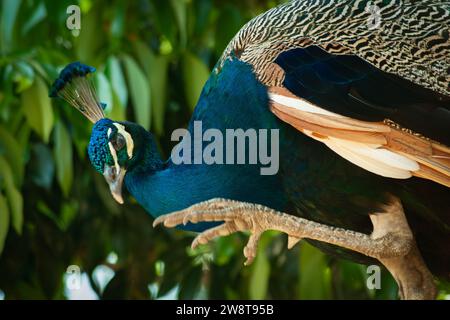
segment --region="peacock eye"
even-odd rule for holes
[[[117,151],[121,150],[125,145],[126,143],[126,141],[122,134],[118,133],[116,137],[112,142],[114,149]]]

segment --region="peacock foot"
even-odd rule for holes
[[[269,208],[259,205],[231,200],[217,198],[196,204],[186,209],[161,216],[155,219],[153,226],[163,223],[162,224],[167,227],[173,227],[182,224],[204,222],[218,222],[223,221],[224,223],[216,227],[207,230],[199,234],[192,242],[192,249],[201,244],[205,244],[217,237],[222,236],[226,236],[236,232],[250,231],[251,233],[248,243],[244,248],[244,255],[247,259],[245,265],[251,264],[256,256],[258,243],[262,233],[272,228],[271,219],[276,212]],[[301,239],[293,237],[289,237],[290,248]]]
[[[207,243],[218,236],[226,236],[239,231],[250,231],[251,235],[247,244],[244,249],[245,265],[250,264],[256,256],[258,242],[262,233],[268,230],[275,230],[288,234],[288,247],[291,248],[303,238],[307,238],[332,244],[352,250],[377,259],[389,270],[398,283],[399,289],[399,294],[402,299],[434,299],[437,293],[432,275],[426,266],[418,249],[399,200],[393,197],[390,204],[385,206],[383,212],[370,215],[374,229],[371,235],[329,226],[277,211],[261,205],[217,198],[196,204],[188,208],[158,217],[152,225],[162,224],[167,227],[172,227],[182,224],[204,222],[224,222],[223,224],[200,233],[192,242],[192,247]]]

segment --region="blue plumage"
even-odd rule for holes
[[[170,160],[163,162],[160,158],[152,135],[133,123],[122,123],[134,136],[134,147],[137,152],[136,157],[140,159],[135,164],[131,163],[124,180],[128,190],[145,209],[155,217],[182,209],[195,203],[216,197],[220,197],[262,204],[280,210],[286,208],[286,200],[279,187],[281,183],[278,175],[260,175],[260,164],[254,165],[250,164],[238,165],[215,164],[211,165],[203,164],[194,165],[184,164],[176,165]],[[204,131],[210,128],[218,129],[225,135],[225,130],[230,128],[253,129],[279,128],[279,122],[267,108],[268,101],[267,90],[255,77],[251,70],[251,66],[238,60],[225,62],[222,72],[217,75],[213,73],[207,83],[187,129],[192,133],[194,121],[201,120]],[[106,135],[109,129],[116,130],[110,119],[102,119],[95,124],[89,145],[89,157],[96,170],[102,173],[104,168],[112,158],[107,145],[108,140]],[[209,228],[212,224],[192,224],[185,227],[186,230],[199,231]]]
[[[216,197],[220,197],[263,204],[281,210],[286,207],[286,200],[279,186],[281,182],[278,175],[268,176],[259,175],[260,165],[232,165],[220,164],[176,165],[169,159],[160,170],[155,171],[151,169],[146,172],[132,170],[126,175],[125,180],[126,187],[142,206],[155,217],[174,211],[179,210],[196,203]],[[225,133],[225,129],[234,128],[241,128],[245,130],[249,128],[261,129],[278,128],[278,122],[272,113],[266,108],[268,101],[267,90],[258,82],[253,74],[249,65],[236,60],[226,62],[222,70],[218,75],[212,74],[205,86],[188,128],[192,133],[194,120],[202,120],[203,130],[215,128]],[[194,231],[200,231],[211,226],[209,224],[188,225],[187,229]]]

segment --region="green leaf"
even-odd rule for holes
[[[1,4],[0,17],[0,53],[5,52],[11,50],[13,37],[14,33],[14,27],[18,11],[21,4],[21,0],[3,0]]]
[[[22,195],[17,189],[13,188],[14,189],[7,190],[7,195],[9,202],[12,214],[12,224],[17,233],[20,235],[22,234],[23,220],[23,199]]]
[[[123,37],[123,35],[125,28],[125,14],[127,10],[127,2],[125,2],[115,3],[114,18],[112,19],[110,31],[111,29],[111,35],[115,38],[119,39]]]
[[[186,1],[184,0],[170,0],[171,5],[178,25],[179,39],[180,47],[183,48],[186,46],[187,38],[187,34],[186,29],[187,31],[186,20]]]
[[[22,150],[26,150],[26,148],[28,144],[31,131],[31,129],[26,122],[23,122],[21,126],[20,126],[18,130],[19,130],[16,136],[16,140],[18,144]],[[25,162],[25,160],[21,161],[18,161],[18,163],[23,164],[22,168],[20,169],[24,170]],[[18,186],[21,186],[21,182],[20,180]],[[22,181],[23,179],[23,171],[22,173]]]
[[[34,81],[35,75],[34,71],[31,65],[23,61],[18,61],[15,65],[16,72],[14,78],[15,83],[16,81],[16,90],[14,90],[18,93],[21,93],[32,85]]]
[[[112,91],[113,98],[113,102],[112,106],[107,113],[107,116],[111,119],[113,119],[117,121],[122,121],[126,120],[126,110],[124,106],[121,103],[118,97],[117,96],[116,92]]]
[[[101,23],[102,19],[100,17],[102,10],[98,7],[93,7],[85,15],[83,12],[81,19],[81,28],[79,32],[79,35],[76,40],[76,45],[75,49],[79,60],[91,65],[95,65],[103,58],[99,53],[105,39],[107,38],[104,33]],[[67,30],[69,36],[71,30]]]
[[[157,260],[155,263],[155,272],[156,276],[161,277],[165,276],[164,275],[164,270],[165,266],[164,261],[161,260]]]
[[[164,120],[166,103],[167,91],[167,87],[169,59],[167,56],[154,56],[153,67],[149,75],[151,89],[154,93],[152,96],[152,116],[154,128],[154,132],[158,135],[162,135],[164,131]]]
[[[3,156],[0,156],[0,180],[2,183],[1,187],[2,185],[6,188],[4,189],[13,188],[14,184],[12,172],[11,168],[8,163]]]
[[[71,188],[73,180],[73,158],[72,154],[73,150],[70,136],[67,130],[63,124],[59,120],[55,126],[54,135],[54,139],[55,143],[54,148],[54,156],[56,167],[56,174],[58,182],[64,195],[67,197]]]
[[[214,260],[215,264],[219,266],[223,266],[227,264],[236,254],[236,248],[234,244],[237,243],[230,237],[220,237],[215,241],[214,250]]]
[[[43,78],[43,79],[48,80],[49,76],[41,63],[37,61],[31,59],[27,61],[33,68],[35,72],[36,73]],[[56,70],[55,72],[55,76],[57,76]]]
[[[249,298],[257,300],[266,298],[269,280],[270,272],[270,264],[265,251],[270,237],[266,234],[262,236],[259,244],[258,249],[257,255],[254,262],[253,262],[249,286]]]
[[[14,185],[12,172],[11,168],[7,162],[4,158],[0,156],[0,177],[4,182],[5,189],[9,204],[10,209],[12,214],[12,224],[17,233],[21,234],[22,230],[23,220],[23,199],[21,194]]]
[[[5,150],[3,155],[8,162],[12,170],[15,184],[17,186],[21,186],[23,178],[24,172],[24,158],[22,153],[22,149],[19,142],[13,137],[11,133],[6,130],[3,126],[0,126],[0,149]]]
[[[45,4],[42,2],[38,4],[37,8],[34,9],[33,12],[32,16],[28,19],[26,21],[21,30],[22,36],[26,35],[30,30],[40,22],[46,18],[47,14]]]
[[[149,83],[145,75],[142,71],[137,64],[134,59],[127,55],[123,58],[128,81],[129,92],[130,91],[135,113],[136,122],[143,126],[147,131],[150,127],[151,119],[151,110],[150,99],[151,99],[149,87]]]
[[[115,56],[111,56],[107,61],[106,74],[110,81],[113,91],[119,99],[121,106],[126,107],[128,100],[128,92],[126,84],[124,75],[119,61]]]
[[[31,128],[40,135],[44,142],[48,142],[49,136],[53,126],[53,112],[48,94],[48,89],[43,80],[38,77],[34,81],[33,85],[23,92],[21,96],[21,103],[24,113]]]
[[[183,74],[185,93],[189,106],[193,111],[195,107],[204,85],[206,82],[210,74],[210,71],[206,65],[198,58],[194,55],[190,53],[186,53],[183,58]]]
[[[147,45],[143,42],[138,40],[133,43],[134,49],[134,51],[140,64],[148,77],[148,76],[151,71],[152,67],[154,64],[153,59],[154,61],[154,54],[150,49],[148,45]]]
[[[164,121],[166,101],[167,91],[167,80],[169,61],[169,56],[156,55],[151,51],[147,45],[139,41],[135,41],[135,51],[140,63],[143,68],[150,83],[151,92],[153,93],[151,97],[152,110],[153,130],[157,135],[162,135],[164,130]]]
[[[174,11],[168,1],[164,1],[158,0],[160,1],[150,1],[150,3],[153,7],[153,11],[156,13],[154,17],[154,22],[156,27],[159,32],[163,34],[163,38],[165,38],[172,46],[176,40],[176,27],[177,23],[176,19],[177,19],[174,15]]]
[[[10,219],[9,214],[9,210],[7,204],[6,199],[0,192],[0,257],[3,251],[5,242],[9,227]]]
[[[110,86],[110,92],[112,100],[112,104],[106,110],[107,116],[112,119],[119,121],[125,120],[126,116],[125,114],[126,110],[126,106],[128,101],[128,92],[125,80],[119,60],[116,57],[112,56],[107,60],[106,74],[109,80]]]
[[[103,72],[99,71],[97,71],[95,75],[95,83],[96,89],[100,102],[105,103],[107,106],[105,111],[107,111],[111,110],[113,103],[113,98],[111,90],[111,86],[108,80],[108,79]]]
[[[305,242],[301,242],[299,251],[300,253],[300,257],[299,294],[299,298],[303,300],[310,299],[329,299],[331,294],[331,279],[330,272],[326,260],[326,255],[316,248]]]

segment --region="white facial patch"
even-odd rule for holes
[[[118,159],[116,151],[113,146],[111,142],[108,143],[108,144],[110,152],[113,158],[115,167],[116,167],[116,172],[119,173],[120,171],[120,167],[118,161]]]
[[[116,151],[113,146],[111,142],[108,143],[108,144],[110,152],[112,156],[114,161],[114,165],[116,168],[116,172],[119,172],[120,167],[118,161],[118,159]],[[112,129],[110,128],[108,128],[107,135],[109,139],[111,134],[112,133]]]
[[[118,133],[119,133],[125,138],[126,142],[127,150],[127,154],[129,158],[130,159],[131,159],[133,155],[134,143],[132,138],[130,134],[126,131],[124,126],[118,123],[113,123],[116,127],[118,129]],[[108,133],[109,135],[109,130]]]

